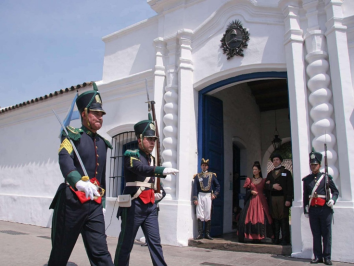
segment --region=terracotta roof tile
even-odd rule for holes
[[[89,85],[92,85],[92,82],[84,82],[84,83],[76,85],[77,86],[72,86],[69,88],[62,89],[58,91],[56,91],[47,95],[41,96],[15,105],[0,109],[0,115],[11,110],[22,107],[28,105],[32,103],[38,102],[49,98],[57,96],[57,95],[65,93],[83,88]]]

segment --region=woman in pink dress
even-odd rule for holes
[[[238,236],[239,242],[244,242],[244,238],[254,240],[254,242],[258,242],[266,237],[271,238],[273,237],[272,228],[272,219],[269,213],[268,207],[265,195],[264,196],[263,191],[265,184],[265,179],[262,178],[260,163],[256,161],[253,166],[253,177],[251,178],[247,177],[244,184],[244,188],[246,188],[246,194],[244,208],[241,213],[238,225]]]

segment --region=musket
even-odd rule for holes
[[[160,151],[160,142],[158,126],[156,119],[155,106],[154,108],[155,103],[152,99],[152,102],[149,98],[149,95],[147,85],[147,81],[145,78],[145,84],[147,96],[148,110],[150,112],[152,112],[152,118],[155,125],[155,133],[157,138],[156,145],[156,164],[157,166],[161,166]],[[161,190],[160,183],[160,178],[157,178],[156,183],[156,188],[155,193],[161,193],[160,190]]]
[[[324,146],[325,152],[324,160],[325,158],[325,182],[326,198],[326,202],[327,202],[331,199],[330,192],[329,183],[328,168],[327,151],[327,145],[325,142]]]

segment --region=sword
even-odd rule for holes
[[[83,163],[80,156],[78,151],[77,151],[76,147],[71,139],[68,137],[68,139],[70,142],[76,155],[82,169],[84,173],[84,175],[88,177],[88,175]],[[69,136],[66,128],[63,124],[62,122],[54,110],[52,108],[52,111],[55,115],[60,124],[64,130],[67,136],[68,136]]]

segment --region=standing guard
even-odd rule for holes
[[[196,213],[198,221],[198,235],[196,239],[203,239],[203,222],[205,221],[206,225],[205,228],[205,238],[212,240],[214,239],[210,236],[211,224],[211,219],[212,201],[217,197],[220,192],[220,185],[218,181],[215,173],[208,172],[209,164],[209,159],[205,160],[203,157],[201,161],[201,166],[202,172],[194,175],[193,189],[193,202],[196,206]],[[214,185],[215,191],[212,190]]]
[[[273,242],[274,244],[289,245],[290,243],[290,230],[289,221],[290,207],[292,206],[293,196],[293,180],[291,172],[281,165],[283,160],[282,156],[274,152],[271,156],[271,160],[273,164],[274,169],[267,174],[266,183],[265,187],[268,192],[268,199],[271,216],[273,220],[273,227],[274,237]],[[280,231],[281,230],[282,239],[280,242]]]
[[[314,258],[311,262],[312,264],[323,263],[327,265],[332,265],[331,258],[331,246],[332,230],[331,226],[333,214],[333,206],[338,198],[339,192],[331,176],[326,173],[320,172],[320,170],[322,159],[322,154],[312,149],[312,152],[309,154],[310,158],[310,166],[312,173],[302,179],[303,183],[303,203],[305,216],[309,218],[310,225],[313,236],[313,248]],[[326,200],[326,185],[328,190],[330,190],[332,197]],[[322,240],[323,242],[323,249],[322,246]]]
[[[62,142],[59,149],[59,163],[65,182],[60,185],[56,194],[51,204],[50,209],[54,209],[52,225],[52,249],[49,260],[48,266],[66,266],[68,260],[80,233],[81,233],[89,260],[91,265],[104,266],[113,265],[112,259],[107,246],[105,231],[104,213],[105,209],[105,197],[104,192],[105,188],[106,158],[107,148],[112,148],[109,142],[99,135],[97,131],[101,128],[105,112],[102,108],[102,100],[95,83],[93,83],[94,90],[88,91],[81,94],[76,100],[76,104],[81,115],[82,124],[82,128],[65,127],[61,137]]]
[[[164,259],[160,238],[159,230],[157,205],[155,201],[155,195],[154,191],[156,178],[165,178],[166,175],[179,173],[177,169],[155,166],[155,159],[151,154],[155,146],[156,136],[154,121],[150,119],[141,121],[134,125],[134,129],[138,142],[138,149],[134,150],[127,150],[124,154],[125,187],[123,192],[123,196],[127,196],[131,200],[128,207],[119,206],[117,218],[121,218],[121,230],[116,250],[114,264],[117,266],[128,266],[131,252],[138,229],[141,226],[146,239],[153,265],[162,266],[167,265]]]

